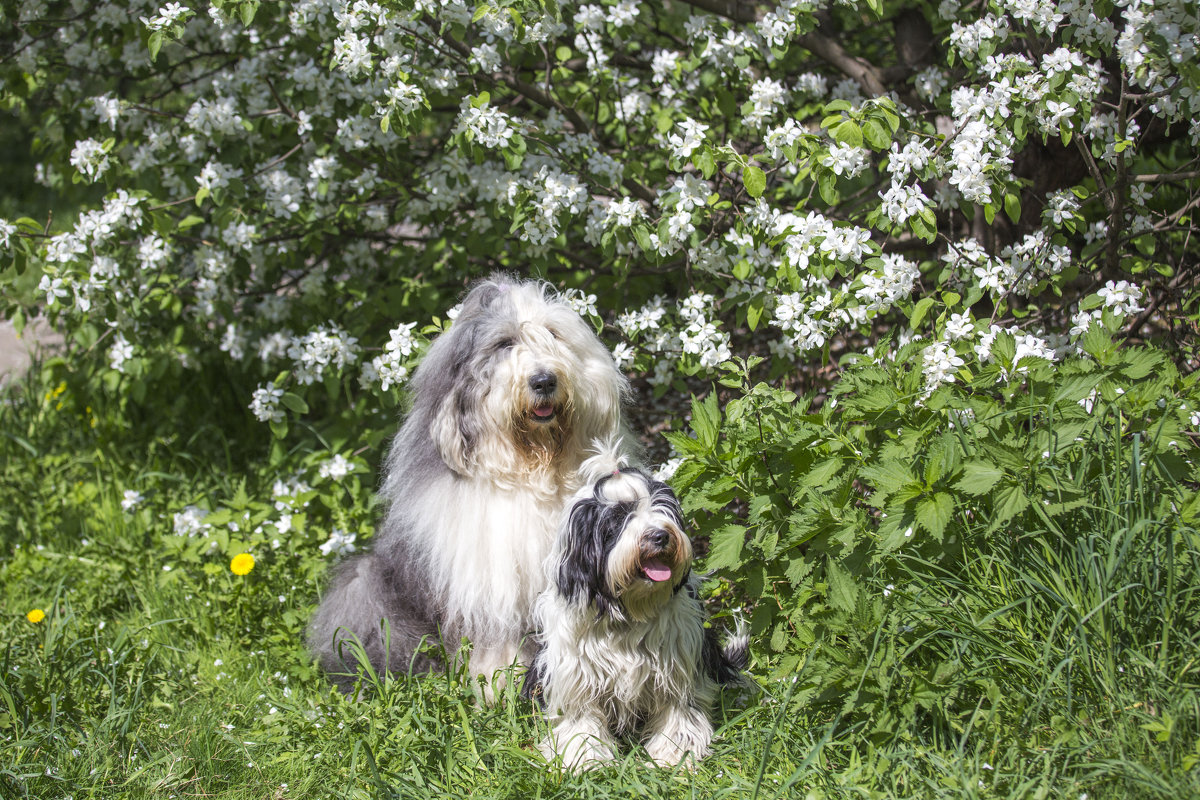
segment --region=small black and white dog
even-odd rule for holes
[[[670,766],[688,758],[690,766],[707,754],[713,731],[709,716],[720,685],[740,684],[748,655],[748,636],[740,629],[722,649],[712,628],[704,628],[705,614],[698,596],[699,579],[690,572],[694,552],[683,525],[681,508],[671,488],[636,469],[619,468],[619,457],[599,456],[585,463],[585,468],[606,465],[608,473],[579,490],[568,510],[547,563],[549,585],[534,605],[540,646],[525,680],[524,693],[540,702],[553,730],[539,748],[549,761],[559,756],[565,768],[588,768],[616,757],[616,736],[641,730],[641,739],[654,763]]]

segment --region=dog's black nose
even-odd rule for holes
[[[557,387],[557,376],[551,372],[538,372],[529,378],[529,387],[536,393],[542,395],[548,395],[553,393]]]
[[[651,545],[658,549],[665,549],[670,542],[670,535],[666,530],[660,529],[656,529],[648,532],[648,540]]]

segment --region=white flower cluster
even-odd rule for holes
[[[110,166],[109,155],[103,143],[91,138],[77,141],[70,155],[70,164],[82,175],[92,181],[99,179]]]
[[[187,505],[183,510],[173,515],[173,528],[175,536],[182,536],[190,538],[198,536],[207,536],[212,526],[204,522],[205,518],[211,513],[208,509],[194,505]]]
[[[1104,301],[1105,307],[1110,309],[1117,314],[1126,315],[1138,313],[1145,309],[1139,304],[1144,294],[1141,289],[1123,280],[1115,282],[1109,279],[1104,287],[1099,290],[1098,294]]]
[[[382,390],[387,391],[394,386],[399,386],[406,380],[409,374],[408,365],[418,348],[419,343],[412,333],[417,323],[402,323],[390,332],[389,340],[384,349],[384,353],[363,366],[359,384],[365,387],[379,383]]]
[[[340,528],[333,528],[327,541],[320,545],[319,549],[323,556],[341,556],[350,554],[356,551],[356,534],[351,534]]]
[[[113,369],[131,369],[135,341],[139,358],[170,349],[139,334],[137,315],[158,303],[128,303],[175,286],[193,329],[173,357],[185,362],[188,347],[217,347],[248,369],[287,357],[302,386],[358,363],[358,339],[332,323],[295,337],[339,298],[376,287],[384,260],[410,258],[426,275],[466,269],[457,258],[491,248],[506,263],[556,258],[564,268],[586,245],[595,248],[575,264],[652,262],[686,271],[697,292],[677,308],[660,298],[611,311],[629,340],[613,350],[617,364],[654,363],[659,385],[679,370],[711,369],[729,356],[747,303],[781,336],[771,351],[785,361],[864,325],[923,287],[915,260],[881,252],[866,224],[892,238],[916,234],[935,206],[954,220],[920,259],[943,263],[955,290],[982,288],[998,301],[1012,294],[1033,297],[1073,265],[1086,268],[1079,245],[1152,230],[1162,216],[1150,190],[1130,191],[1126,219],[1096,220],[1098,202],[1083,203],[1068,190],[1052,193],[1040,213],[1045,227],[987,251],[973,240],[955,241],[968,205],[985,205],[992,214],[1022,188],[1012,162],[1032,136],[1074,137],[1105,166],[1135,157],[1152,114],[1156,131],[1180,121],[1200,141],[1200,93],[1179,78],[1195,67],[1200,26],[1190,5],[1179,0],[1119,0],[1112,15],[1087,0],[999,0],[985,9],[947,0],[940,5],[952,48],[967,64],[929,66],[911,80],[922,109],[865,95],[860,83],[810,72],[788,74],[777,53],[808,27],[824,0],[786,0],[745,24],[621,0],[565,7],[562,19],[497,7],[420,0],[410,11],[363,0],[301,0],[285,8],[263,8],[255,27],[236,26],[220,12],[195,16],[178,2],[141,21],[154,34],[188,21],[181,50],[196,57],[171,66],[172,79],[146,88],[171,94],[171,113],[119,99],[130,95],[70,79],[54,95],[79,116],[70,164],[82,178],[153,187],[151,203],[114,196],[39,243],[41,299],[56,315],[93,315],[111,330],[108,353]],[[22,42],[13,64],[33,74],[41,59],[83,75],[148,74],[146,45],[118,38],[130,15],[120,4],[99,3],[90,19],[59,36]],[[836,98],[849,100],[854,118],[894,108],[901,126],[887,150],[866,126],[863,145],[833,142],[815,125],[814,108]],[[576,105],[555,81],[526,85],[505,67],[567,50],[593,74],[595,97]],[[417,352],[411,324],[396,328],[380,356],[360,365],[362,386],[385,391],[406,381]],[[921,364],[929,385],[954,379],[953,344],[982,342],[968,313],[942,315],[945,341],[926,347]],[[1099,293],[1108,310],[1125,316],[1141,309],[1142,291],[1124,282],[1112,282]],[[249,406],[259,420],[282,420],[281,387],[260,383]],[[735,170],[757,160],[770,181],[761,199],[745,202]],[[853,200],[811,206],[814,168]],[[1120,119],[1114,95],[1125,85],[1138,89],[1140,117]],[[715,79],[741,110],[726,114],[708,94]],[[62,180],[62,153],[37,173],[47,185]],[[0,221],[0,247],[25,246],[14,225]],[[597,314],[593,297],[569,297],[588,316]],[[178,232],[164,223],[163,209],[188,220]],[[455,46],[431,46],[453,25]],[[42,2],[21,9],[22,22],[46,9]],[[1081,311],[1073,331],[1096,318]],[[656,36],[643,37],[651,10]]]
[[[708,131],[709,126],[698,122],[688,117],[676,125],[678,132],[668,134],[667,142],[671,149],[672,158],[683,159],[690,158],[705,140],[704,134]]]
[[[720,321],[709,316],[709,312],[715,311],[713,295],[708,294],[692,294],[681,303],[679,310],[680,319],[687,324],[679,334],[681,349],[684,354],[696,355],[701,368],[712,369],[718,364],[731,358],[730,339],[727,333],[719,329]]]
[[[148,31],[155,32],[164,30],[192,13],[190,9],[177,2],[173,2],[160,7],[157,14],[149,18],[143,17],[138,18]]]
[[[340,371],[354,361],[359,350],[357,338],[349,335],[335,323],[330,322],[293,341],[286,354],[294,361],[294,375],[300,383],[308,385],[321,380],[327,368],[331,366]]]
[[[330,479],[335,481],[339,481],[351,472],[353,467],[352,463],[341,454],[336,454],[321,463],[318,470],[320,477]]]
[[[475,141],[488,148],[498,148],[506,146],[517,131],[510,116],[486,103],[474,106],[464,98],[455,133],[466,133]]]
[[[953,381],[958,368],[964,365],[964,361],[946,342],[935,342],[922,350],[922,372],[925,379],[925,396],[930,395],[939,386]]]
[[[284,420],[285,415],[281,406],[281,399],[284,393],[283,389],[276,387],[273,382],[269,382],[264,386],[259,386],[253,393],[250,409],[257,421],[279,423]]]

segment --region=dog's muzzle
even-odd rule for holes
[[[646,579],[657,583],[671,580],[673,572],[670,562],[675,560],[671,551],[672,537],[668,531],[661,529],[656,529],[647,532],[643,538],[643,549],[640,567],[643,575]]]
[[[531,410],[531,418],[537,423],[546,423],[554,420],[557,415],[557,408],[555,402],[555,397],[558,387],[558,378],[553,372],[545,371],[539,371],[529,378],[528,382],[534,401]]]

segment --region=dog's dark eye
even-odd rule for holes
[[[548,333],[556,340],[560,340],[561,337],[556,329],[552,328],[547,328]]]
[[[497,342],[495,346],[495,350],[506,350],[512,348],[514,345],[514,340],[511,338],[506,338]]]

